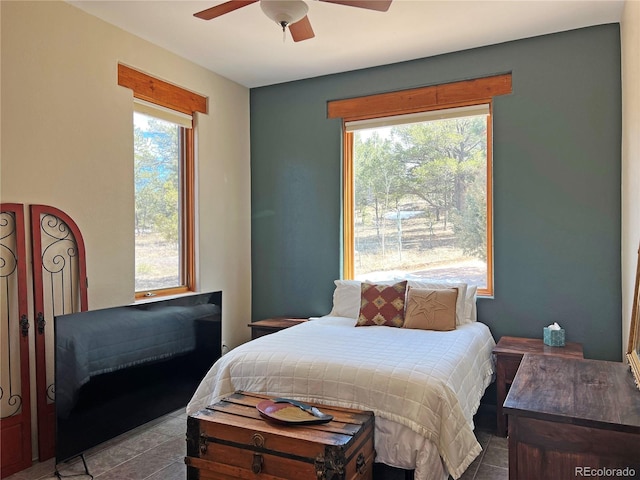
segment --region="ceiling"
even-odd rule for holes
[[[299,43],[293,42],[288,32],[284,36],[280,27],[263,13],[258,3],[249,5],[217,18],[207,21],[194,17],[194,13],[225,2],[218,0],[145,0],[139,1],[67,0],[70,4],[249,88],[398,62],[593,25],[620,21],[625,0],[506,0],[496,1],[474,0],[394,0],[387,13],[311,0],[306,0],[309,9],[308,16],[316,37]]]

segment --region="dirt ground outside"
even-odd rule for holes
[[[136,291],[154,290],[154,289],[174,287],[180,284],[180,259],[179,246],[175,243],[166,241],[158,234],[151,232],[137,233],[135,237],[136,247],[135,251],[136,257],[136,281],[135,285]]]
[[[403,214],[404,219],[389,214],[377,229],[371,217],[366,223],[357,218],[354,233],[355,254],[354,259],[355,277],[359,279],[380,280],[406,276],[415,279],[428,279],[440,281],[456,281],[486,287],[486,261],[466,254],[457,244],[452,222],[441,218],[438,222],[419,210]]]
[[[439,281],[453,281],[464,282],[481,287],[486,286],[486,262],[480,259],[465,255],[461,248],[457,247],[452,223],[442,219],[438,222],[430,220],[426,215],[419,213],[398,223],[397,218],[385,220],[379,235],[375,225],[369,222],[356,224],[355,233],[355,278],[374,281],[404,276],[415,279],[429,279]],[[164,240],[160,235],[150,232],[136,234],[136,291],[141,291],[172,287],[180,284],[179,266],[180,262],[178,245]],[[401,233],[401,242],[397,241]]]

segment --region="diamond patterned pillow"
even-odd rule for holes
[[[442,331],[448,331],[456,329],[456,303],[458,292],[457,288],[447,289],[425,289],[409,288],[407,301],[406,316],[403,327],[407,328]]]
[[[361,287],[361,305],[356,326],[369,326],[382,325],[396,327],[402,327],[404,320],[404,309],[407,281],[403,281],[392,285],[381,285],[362,282]]]

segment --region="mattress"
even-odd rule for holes
[[[355,327],[355,319],[339,317],[320,317],[291,328],[245,343],[225,355],[214,364],[200,384],[187,408],[187,413],[193,413],[238,390],[288,397],[300,400],[373,411],[376,417],[376,449],[379,453],[378,461],[403,468],[415,468],[415,479],[440,478],[448,473],[457,479],[482,450],[474,435],[473,418],[485,389],[491,382],[494,370],[492,350],[495,343],[487,325],[476,322],[458,326],[454,331],[444,332],[396,328],[383,326]],[[432,477],[427,464],[433,464],[434,448],[442,463],[442,469]]]

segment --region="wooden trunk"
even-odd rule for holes
[[[333,415],[334,419],[328,423],[317,425],[284,425],[264,419],[255,407],[259,402],[270,397],[246,392],[237,392],[187,418],[187,480],[236,480],[240,479],[261,480],[372,480],[374,453],[374,417],[372,412],[317,405],[324,413]]]

